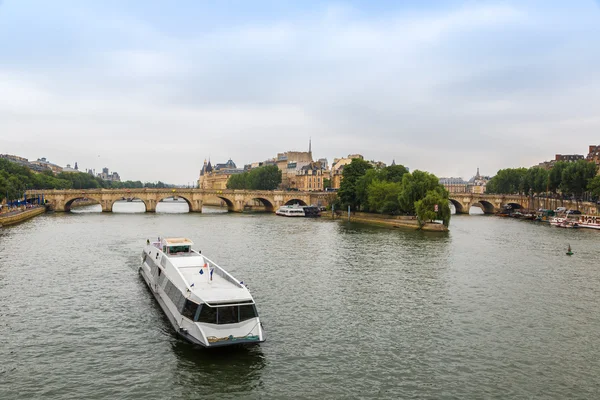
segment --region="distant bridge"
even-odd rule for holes
[[[103,212],[111,212],[115,202],[125,199],[138,199],[143,201],[147,212],[155,212],[157,204],[165,199],[174,198],[181,198],[187,202],[190,212],[202,212],[202,207],[205,200],[221,199],[227,206],[229,212],[243,212],[246,205],[259,201],[268,212],[275,212],[281,205],[292,204],[308,205],[312,204],[326,206],[335,198],[335,193],[327,192],[273,191],[226,190],[172,188],[157,189],[153,188],[141,188],[139,189],[93,189],[45,190],[30,190],[26,192],[28,197],[35,197],[43,195],[51,209],[57,212],[68,212],[75,200],[82,199],[93,200],[100,204]]]
[[[536,210],[539,208],[549,208],[554,209],[559,206],[563,206],[569,209],[578,209],[576,201],[555,199],[550,199],[517,195],[489,194],[455,193],[450,193],[449,199],[456,209],[456,214],[468,214],[471,206],[475,206],[481,208],[485,214],[493,214],[498,212],[508,205],[512,206],[513,209],[522,209]],[[588,202],[579,202],[579,208],[585,214],[596,214],[598,208],[596,204]]]

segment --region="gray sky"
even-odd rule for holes
[[[164,181],[183,185],[196,180],[205,157],[220,163],[231,157],[239,166],[275,156],[278,151],[306,150],[311,136],[314,157],[330,159],[360,152],[368,159],[400,163],[414,169],[427,170],[439,176],[472,176],[478,166],[483,174],[493,175],[499,168],[529,166],[553,158],[555,153],[586,155],[588,144],[600,144],[600,7],[597,1],[496,1],[378,2],[356,1],[338,2],[178,2],[176,8],[168,1],[56,1],[0,0],[0,152],[32,158],[45,157],[61,166],[77,161],[81,169],[109,167],[125,180]]]

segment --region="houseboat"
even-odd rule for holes
[[[139,271],[144,280],[173,327],[180,336],[191,343],[208,348],[236,345],[249,345],[264,342],[265,338],[254,300],[246,286],[200,252],[192,249],[193,242],[186,238],[160,238],[155,242],[147,241],[142,253],[142,261]]]

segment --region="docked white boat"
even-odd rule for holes
[[[154,296],[178,334],[192,343],[208,348],[242,344],[255,344],[265,341],[263,328],[258,316],[254,300],[246,286],[199,252],[192,249],[193,243],[187,238],[163,238],[153,244],[148,241],[142,253],[142,263],[140,267],[140,273]]]
[[[286,205],[282,206],[276,211],[276,215],[291,217],[305,217],[305,212],[303,207],[299,205],[295,204],[297,205]]]
[[[576,214],[578,226],[584,228],[588,228],[600,230],[600,216],[584,215],[577,215]]]
[[[276,211],[276,215],[286,216],[293,217],[316,217],[320,216],[321,210],[316,206],[309,206],[307,205],[303,206],[297,204],[293,205],[286,205],[281,207]]]

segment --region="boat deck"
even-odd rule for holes
[[[193,255],[170,257],[171,262],[181,273],[195,295],[199,297],[203,300],[210,303],[215,302],[232,302],[252,299],[247,289],[231,279],[227,276],[222,276],[217,267],[210,263],[208,267],[203,267],[205,260],[208,262],[203,256]],[[213,270],[212,276],[212,280],[210,280],[210,270]],[[204,272],[201,275],[200,271]]]

